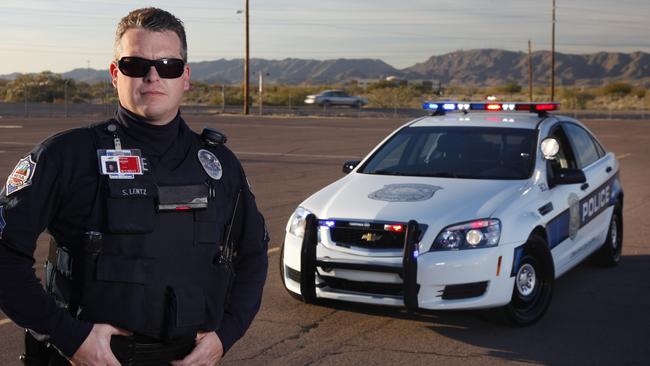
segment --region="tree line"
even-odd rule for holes
[[[515,82],[509,82],[499,86],[485,87],[458,85],[450,85],[434,87],[432,85],[408,84],[403,81],[383,81],[363,86],[351,81],[345,85],[287,85],[269,84],[265,86],[261,97],[255,84],[251,86],[252,103],[259,104],[261,98],[264,105],[275,106],[303,106],[306,95],[315,94],[326,89],[345,89],[349,94],[362,96],[369,100],[368,108],[419,108],[424,101],[441,99],[482,100],[489,95],[494,95],[503,100],[520,101],[528,101],[528,89]],[[61,75],[47,71],[36,74],[23,74],[12,80],[0,80],[0,102],[13,103],[83,103],[108,104],[117,103],[117,95],[112,85],[108,82],[87,83],[65,78]],[[558,99],[564,108],[577,109],[609,109],[615,100],[617,109],[645,109],[648,96],[645,88],[622,81],[613,81],[598,87],[565,86],[558,88]],[[192,81],[191,89],[185,96],[185,104],[222,106],[243,105],[244,96],[241,85],[226,85]],[[546,87],[536,87],[534,91],[534,100],[547,101],[551,91]]]

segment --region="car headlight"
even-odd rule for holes
[[[306,209],[302,207],[298,207],[295,211],[291,217],[289,221],[288,232],[300,238],[302,238],[304,235],[306,223],[306,218],[311,212]]]
[[[501,225],[499,219],[483,219],[470,222],[453,225],[442,230],[433,243],[431,250],[452,250],[482,248],[496,246],[500,240]]]

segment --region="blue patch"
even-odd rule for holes
[[[549,222],[546,228],[548,236],[549,242],[549,248],[552,249],[570,236],[570,210],[565,210],[560,214]]]
[[[524,245],[522,245],[514,249],[513,264],[511,272],[510,277],[514,277],[518,270],[520,265],[521,259],[523,255]]]
[[[3,212],[4,208],[3,206],[0,206],[0,240],[2,237],[3,231],[6,226],[6,222],[3,216]]]

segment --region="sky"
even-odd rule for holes
[[[482,48],[495,48],[526,52],[530,39],[533,50],[549,50],[551,46],[551,18],[552,0],[307,0],[250,0],[250,21],[251,57],[270,59],[300,58],[307,59],[364,58],[380,59],[397,68],[402,68],[426,61],[429,57],[455,51]],[[78,68],[107,69],[112,58],[115,27],[120,19],[131,10],[141,7],[152,6],[166,9],[184,21],[187,30],[189,62],[242,58],[244,53],[244,15],[237,12],[244,8],[244,0],[180,0],[154,1],[124,0],[0,0],[0,73],[53,71],[63,72]],[[650,51],[650,0],[556,0],[556,51],[564,53],[574,53]]]

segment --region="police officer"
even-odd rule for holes
[[[116,31],[115,61],[109,66],[113,85],[117,88],[120,105],[114,118],[98,124],[63,132],[47,139],[18,162],[0,195],[0,307],[15,323],[28,329],[27,339],[36,339],[76,365],[161,364],[188,365],[213,365],[245,333],[259,308],[266,275],[268,235],[239,161],[224,145],[226,138],[215,131],[205,131],[201,136],[191,131],[180,116],[179,107],[184,92],[190,87],[190,68],[187,64],[187,47],[183,23],[168,12],[152,7],[133,11],[121,20]],[[45,290],[32,270],[36,238],[46,228],[53,238],[46,270]],[[26,364],[38,357],[27,344]]]

